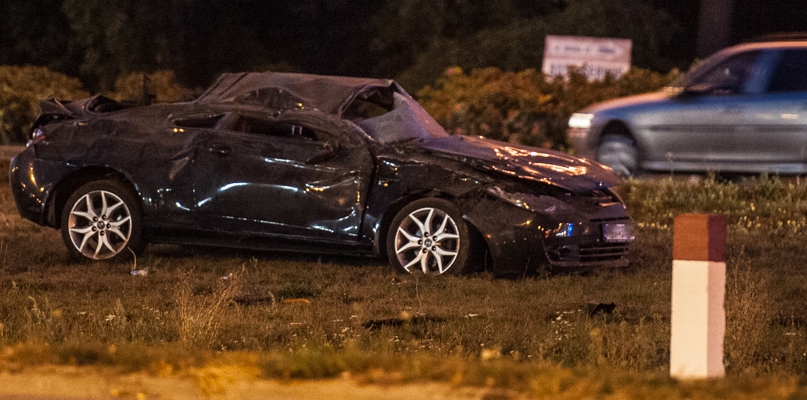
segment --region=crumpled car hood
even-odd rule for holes
[[[619,185],[621,179],[611,169],[593,161],[577,158],[561,152],[509,143],[478,137],[456,135],[441,139],[432,140],[419,144],[422,148],[459,158],[471,158],[483,166],[514,177],[547,183],[577,193]]]

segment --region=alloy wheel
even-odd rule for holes
[[[461,243],[456,222],[445,212],[437,208],[428,207],[415,210],[406,216],[398,226],[395,241],[395,254],[401,266],[408,272],[420,271],[426,274],[443,274],[453,265],[457,258]]]
[[[129,208],[121,198],[112,192],[104,190],[95,190],[87,193],[80,197],[73,205],[68,218],[68,229],[73,246],[83,255],[94,260],[100,260],[114,257],[124,249],[130,240],[132,231],[132,218]]]

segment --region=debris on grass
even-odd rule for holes
[[[615,303],[605,303],[594,301],[589,301],[587,304],[587,310],[588,316],[593,316],[600,313],[605,314],[611,314],[616,307]]]
[[[306,304],[310,304],[310,300],[303,298],[291,298],[282,300],[283,305],[284,304],[297,304],[301,303]]]
[[[363,324],[364,328],[371,330],[378,329],[384,326],[402,326],[408,324],[424,324],[430,322],[442,322],[446,321],[443,317],[427,316],[424,314],[412,315],[405,311],[400,314],[399,318],[392,318],[371,320]]]

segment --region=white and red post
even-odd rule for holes
[[[723,362],[723,349],[726,319],[724,305],[726,282],[725,248],[726,242],[726,218],[722,215],[682,214],[675,219],[673,237],[672,298],[670,364],[670,376],[676,378],[692,379],[724,377],[725,373]]]

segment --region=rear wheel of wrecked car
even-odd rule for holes
[[[638,152],[633,140],[626,136],[610,134],[603,137],[598,150],[598,161],[610,167],[620,176],[624,178],[632,176],[638,171]]]
[[[142,237],[141,213],[135,196],[129,188],[119,181],[109,180],[91,182],[82,186],[72,194],[62,212],[61,223],[62,237],[72,257],[81,260],[112,260],[125,259],[143,250],[145,243]]]
[[[452,203],[443,199],[429,198],[415,201],[405,206],[393,219],[387,237],[387,254],[391,265],[398,271],[408,273],[422,273],[436,275],[449,274],[458,275],[470,272],[471,264],[469,259],[471,244],[469,230],[458,208]]]

